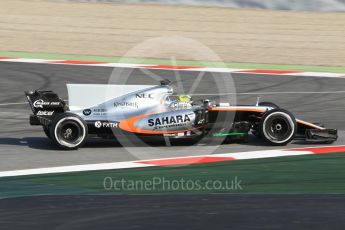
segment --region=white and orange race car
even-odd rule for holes
[[[172,139],[193,139],[198,140],[206,136],[217,138],[222,137],[227,140],[247,140],[249,134],[251,133],[272,145],[285,145],[297,137],[302,137],[308,141],[327,143],[331,143],[337,140],[337,129],[326,129],[321,126],[297,119],[289,112],[270,102],[262,102],[252,106],[238,105],[232,105],[228,103],[216,103],[206,99],[197,104],[193,103],[188,95],[173,96],[173,90],[168,81],[162,81],[160,85],[107,85],[85,84],[67,84],[69,98],[68,105],[52,91],[35,91],[25,92],[33,113],[30,117],[30,125],[41,125],[47,136],[58,146],[63,149],[76,149],[84,144],[88,137],[92,135],[105,138],[118,138],[124,135],[134,135],[141,138],[160,137]]]

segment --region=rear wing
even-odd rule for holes
[[[28,101],[34,116],[41,117],[50,117],[55,114],[58,113],[62,113],[66,111],[66,104],[63,100],[59,98],[57,94],[52,91],[40,91],[38,90],[34,91],[24,92]]]

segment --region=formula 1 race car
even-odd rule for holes
[[[63,149],[76,149],[84,144],[89,134],[93,134],[100,137],[117,138],[117,134],[126,135],[134,135],[141,138],[158,137],[173,139],[181,138],[185,139],[189,138],[200,139],[206,136],[217,137],[224,137],[228,139],[247,139],[249,132],[272,145],[285,145],[297,137],[302,137],[308,141],[327,143],[331,143],[337,140],[337,129],[326,129],[321,126],[297,119],[288,111],[280,108],[275,104],[268,102],[258,103],[252,106],[234,105],[227,103],[216,103],[206,99],[197,104],[192,102],[191,97],[187,95],[174,96],[172,88],[169,81],[165,80],[159,85],[108,85],[86,84],[67,84],[69,98],[68,103],[59,98],[57,94],[51,91],[35,91],[25,92],[33,113],[30,117],[30,125],[41,125],[47,136],[58,146]]]

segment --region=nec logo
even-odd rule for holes
[[[153,99],[153,95],[151,94],[146,94],[142,93],[144,94],[136,94],[136,98],[151,99]]]

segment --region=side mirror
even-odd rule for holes
[[[160,80],[160,84],[163,85],[161,86],[168,85],[171,83],[170,80],[166,79],[161,81]]]

